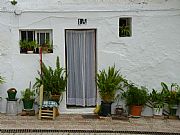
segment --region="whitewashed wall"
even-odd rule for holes
[[[11,87],[17,87],[19,99],[21,95],[20,91],[28,87],[30,81],[34,82],[37,75],[37,70],[39,70],[39,54],[20,54],[19,49],[19,29],[53,29],[54,54],[44,54],[43,56],[45,63],[51,66],[55,66],[55,62],[56,56],[60,56],[61,64],[65,67],[65,29],[86,29],[90,28],[97,29],[97,68],[100,69],[106,68],[110,65],[116,64],[116,67],[121,69],[121,73],[128,79],[140,85],[144,85],[148,87],[150,91],[153,88],[159,89],[161,80],[169,83],[174,82],[180,83],[180,4],[180,0],[50,0],[33,0],[29,1],[21,0],[17,0],[18,4],[14,6],[7,0],[0,0],[0,72],[6,79],[6,83],[0,86],[0,95],[3,97],[0,108],[0,112],[5,112],[6,106],[7,89]],[[120,17],[132,17],[132,37],[118,37],[118,21]],[[60,107],[61,111],[65,113],[76,112],[91,112],[93,109],[79,110],[67,109],[65,105],[66,104],[65,97]],[[87,19],[87,24],[79,26],[77,23],[78,18],[83,18]],[[21,105],[18,110],[21,111]]]

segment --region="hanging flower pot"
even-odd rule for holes
[[[17,90],[15,88],[11,88],[7,90],[8,95],[8,99],[9,101],[13,101],[16,100],[16,96]]]

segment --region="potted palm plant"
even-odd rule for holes
[[[37,41],[20,40],[19,44],[20,46],[20,52],[23,53],[29,53],[30,54],[34,52],[35,48],[38,48],[40,46],[35,42]]]
[[[38,88],[38,90],[42,83],[44,87],[44,95],[47,101],[48,100],[53,100],[59,103],[60,98],[63,92],[66,90],[67,78],[66,70],[62,67],[60,66],[59,57],[57,57],[56,62],[56,68],[54,69],[51,67],[49,66],[48,68],[43,62],[42,65],[42,75],[39,71],[38,73],[40,77],[38,78],[36,78],[36,83],[35,81],[34,87]]]
[[[111,105],[115,98],[116,91],[122,89],[122,84],[124,81],[123,77],[120,74],[119,70],[116,70],[115,66],[113,66],[108,68],[108,71],[104,70],[101,71],[97,74],[97,78],[96,82],[99,89],[99,94],[102,100],[101,103],[101,114],[102,116],[106,116],[110,114],[111,114]]]
[[[128,83],[127,90],[122,93],[122,98],[125,99],[127,107],[128,105],[130,110],[130,115],[132,115],[134,117],[140,117],[141,115],[143,105],[145,105],[148,99],[148,97],[147,88],[142,86],[140,88],[134,84],[132,83],[130,83],[129,85]]]

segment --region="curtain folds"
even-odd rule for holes
[[[95,73],[95,30],[66,30],[66,37],[67,65],[68,77],[67,98],[67,105],[86,106],[95,106],[96,104],[96,94]]]

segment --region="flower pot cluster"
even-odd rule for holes
[[[162,89],[159,91],[157,91],[153,89],[153,90],[150,94],[149,98],[149,102],[152,106],[154,113],[154,115],[162,116],[163,114],[163,112],[170,117],[176,117],[176,111],[177,111],[180,100],[180,88],[178,84],[174,83],[173,82],[169,88],[168,85],[166,83],[162,82],[161,83]]]
[[[24,53],[31,54],[35,53],[36,54],[40,53],[41,48],[42,50],[42,52],[45,53],[52,53],[53,51],[52,44],[51,46],[49,42],[48,42],[42,45],[40,45],[34,40],[35,41],[21,40],[19,41],[20,49],[20,53]]]
[[[19,43],[20,47],[20,53],[26,53],[30,54],[35,53],[39,53],[39,50],[36,48],[39,48],[39,46],[36,42],[36,41],[21,40],[20,41]]]
[[[33,110],[35,99],[36,93],[36,91],[38,95],[40,85],[41,86],[42,84],[44,87],[43,91],[44,91],[43,99],[48,100],[46,101],[52,100],[58,103],[56,104],[59,104],[62,99],[62,93],[66,90],[67,78],[66,70],[62,67],[60,66],[59,57],[57,57],[56,62],[56,67],[54,70],[53,68],[49,66],[50,67],[46,66],[43,62],[42,65],[41,71],[42,72],[38,71],[39,75],[39,78],[36,78],[36,81],[32,89],[31,88],[31,81],[30,83],[30,87],[25,89],[21,91],[21,98],[23,102],[23,109],[28,111]],[[16,94],[17,94],[17,90],[15,88],[11,88],[7,90],[8,97],[7,100],[10,101],[17,101]],[[4,83],[4,79],[1,75],[0,78],[0,84]]]
[[[141,115],[142,107],[147,102],[148,98],[148,93],[146,88],[144,87],[139,87],[132,83],[130,83],[121,75],[119,70],[116,69],[115,66],[111,66],[113,67],[109,67],[107,71],[105,70],[99,71],[101,72],[97,74],[97,85],[99,89],[99,93],[102,100],[101,103],[101,107],[99,115],[104,116],[112,115],[111,114],[111,104],[115,101],[119,101],[120,99],[124,99],[126,103],[127,106],[129,106],[129,114],[135,117],[139,117]],[[123,108],[119,108],[115,109],[118,110],[119,109],[122,114],[123,112]],[[117,95],[117,91],[121,90],[119,91],[122,91],[118,94]]]
[[[180,86],[173,82],[169,88],[164,82],[161,82],[162,90],[158,91],[157,91],[153,89],[149,94],[149,90],[145,87],[143,86],[139,86],[127,80],[120,74],[119,70],[116,70],[114,65],[113,67],[109,67],[107,71],[105,70],[100,71],[97,75],[97,83],[96,81],[99,90],[99,94],[101,98],[101,107],[99,111],[99,115],[106,116],[112,115],[111,114],[111,104],[116,101],[117,102],[122,101],[124,100],[128,109],[127,109],[130,116],[135,117],[140,117],[141,115],[142,109],[145,105],[150,106],[153,110],[153,115],[160,116],[162,116],[164,111],[165,113],[166,111],[166,115],[172,116],[176,116],[176,112],[180,101]],[[118,92],[119,94],[116,93]]]

